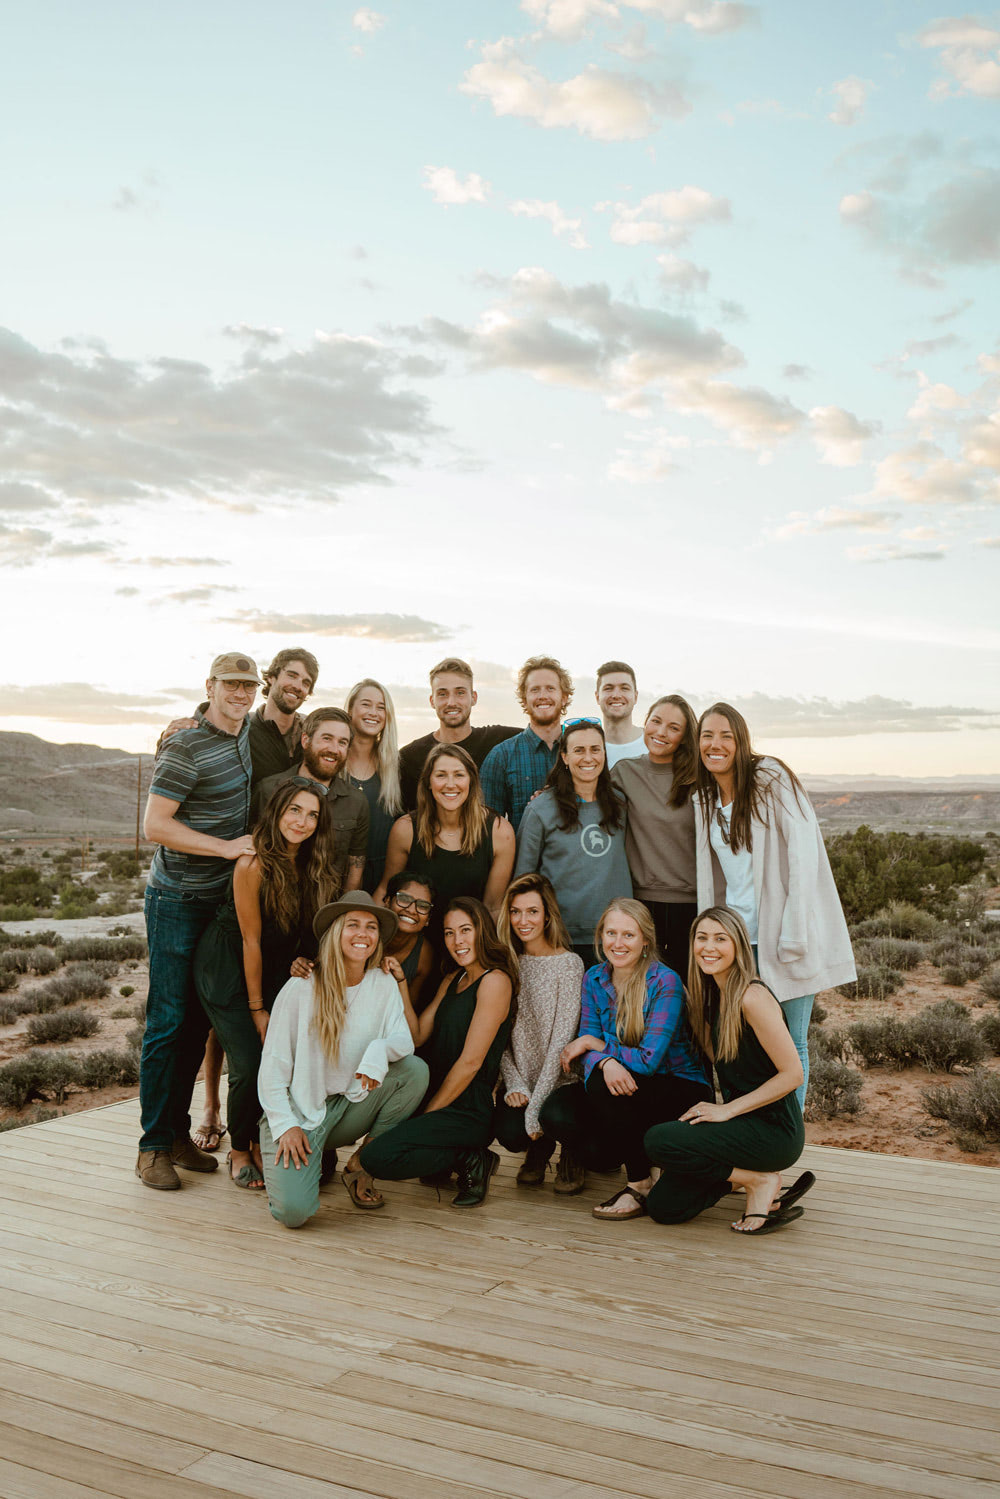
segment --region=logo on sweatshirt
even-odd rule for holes
[[[610,851],[612,844],[612,840],[609,834],[597,824],[581,828],[580,838],[581,846],[584,853],[592,857],[602,857]]]

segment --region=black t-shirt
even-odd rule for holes
[[[428,753],[440,743],[432,732],[409,743],[400,749],[399,760],[400,778],[404,810],[414,810],[416,805],[416,793],[418,780]],[[502,725],[474,726],[467,737],[461,741],[458,746],[469,754],[479,769],[492,747],[519,733],[518,728]]]

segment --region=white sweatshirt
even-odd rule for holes
[[[360,984],[346,989],[347,1012],[336,1063],[326,1056],[312,1027],[314,992],[312,979],[290,978],[277,995],[266,1035],[258,1079],[258,1094],[274,1140],[296,1125],[308,1131],[317,1127],[324,1119],[329,1098],[341,1095],[351,1102],[360,1102],[369,1095],[355,1074],[361,1073],[382,1082],[391,1063],[413,1054],[414,1049],[397,982],[378,968],[367,970]]]

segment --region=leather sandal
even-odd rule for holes
[[[630,1186],[625,1186],[592,1210],[592,1216],[602,1221],[629,1221],[647,1214],[646,1198]],[[635,1205],[632,1209],[626,1212],[605,1212],[604,1209],[613,1208],[624,1195],[629,1195],[634,1199]]]
[[[340,1173],[342,1181],[355,1207],[364,1210],[375,1210],[385,1206],[385,1198],[375,1189],[373,1177],[360,1167],[354,1171],[346,1169]],[[361,1195],[362,1190],[366,1190],[372,1194],[373,1200],[365,1200]]]

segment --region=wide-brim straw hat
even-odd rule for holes
[[[355,891],[344,895],[339,899],[320,908],[313,919],[313,930],[317,940],[321,939],[332,923],[340,916],[353,911],[361,911],[375,916],[379,924],[380,935],[383,945],[387,944],[397,932],[398,919],[391,910],[375,901],[372,895],[364,891]]]

